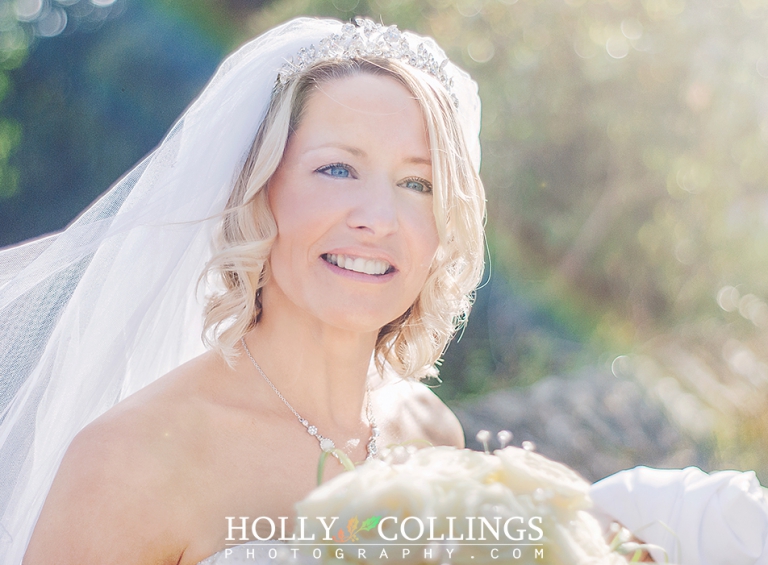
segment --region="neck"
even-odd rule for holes
[[[329,326],[310,316],[288,301],[264,296],[262,315],[256,327],[245,336],[247,346],[267,377],[299,414],[326,435],[335,431],[357,435],[362,423],[367,423],[365,407],[366,395],[366,379],[378,332],[353,332]],[[274,396],[276,410],[287,414],[290,419],[294,417],[264,381],[265,394]],[[263,381],[254,367],[250,367],[256,377]],[[251,363],[245,355],[246,367]]]

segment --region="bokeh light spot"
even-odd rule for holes
[[[757,60],[756,66],[756,70],[760,76],[764,78],[768,78],[768,56],[764,55]]]
[[[625,18],[621,23],[621,29],[622,33],[627,39],[632,40],[637,40],[641,38],[643,33],[643,26],[637,19],[633,18]]]
[[[630,45],[624,36],[615,36],[610,38],[606,42],[606,50],[611,57],[617,59],[625,58],[629,54]]]
[[[727,312],[734,312],[738,307],[740,296],[738,289],[730,285],[726,285],[719,290],[717,296],[717,302],[721,309]]]
[[[536,53],[530,49],[527,45],[523,44],[518,44],[514,49],[514,56],[516,60],[522,67],[526,67],[531,66],[536,63],[537,59]]]
[[[8,30],[3,30],[0,34],[0,61],[6,61],[14,52],[25,49],[28,43],[28,38],[23,28],[19,26]]]
[[[53,37],[58,35],[66,29],[67,21],[67,14],[62,8],[53,8],[42,18],[36,22],[36,34],[42,37]]]
[[[751,321],[757,326],[763,328],[768,327],[768,305],[758,297],[751,293],[742,296],[738,303],[738,309],[742,317]]]
[[[491,60],[495,53],[495,49],[493,43],[489,40],[485,38],[481,38],[470,42],[468,45],[468,53],[471,59],[479,63],[485,63]]]
[[[704,165],[699,163],[693,163],[687,166],[683,166],[679,168],[676,174],[676,181],[678,186],[685,191],[692,194],[700,193],[711,184],[712,174],[711,170]]]
[[[578,56],[584,59],[589,59],[595,56],[598,52],[597,48],[592,41],[583,37],[577,37],[573,45],[574,50]]]
[[[632,372],[631,373],[630,358],[625,355],[621,355],[616,357],[613,361],[611,365],[611,371],[615,377],[620,378],[627,377],[631,376]]]
[[[16,16],[18,20],[28,22],[33,21],[39,17],[43,10],[43,0],[16,0],[15,5]]]
[[[355,10],[359,4],[359,0],[332,0],[333,5],[337,10],[345,12],[349,12]],[[104,1],[106,0],[90,0],[95,3]]]
[[[696,258],[696,250],[693,241],[689,238],[683,238],[676,243],[674,250],[675,258],[681,263],[687,265],[693,264]]]
[[[480,4],[474,0],[460,0],[456,5],[457,9],[461,15],[468,18],[473,17],[479,14],[481,10]]]

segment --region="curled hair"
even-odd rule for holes
[[[424,286],[416,300],[403,314],[380,329],[375,348],[375,362],[381,372],[387,364],[403,377],[420,378],[437,375],[435,365],[455,332],[465,320],[483,271],[485,199],[483,185],[473,166],[461,129],[458,113],[449,95],[436,80],[404,63],[389,59],[321,60],[286,85],[275,87],[269,106],[241,172],[236,180],[213,244],[213,255],[200,278],[215,282],[216,289],[206,304],[203,338],[207,345],[217,350],[228,360],[235,358],[239,339],[257,324],[261,313],[260,291],[269,276],[268,256],[277,234],[276,224],[268,205],[266,185],[278,167],[291,132],[298,127],[308,99],[322,83],[364,73],[391,77],[405,86],[418,102],[425,119],[432,162],[433,190],[433,208],[440,244]]]

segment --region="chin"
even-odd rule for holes
[[[330,325],[343,330],[362,334],[377,333],[389,322],[380,323],[380,319],[368,321],[360,317],[355,317],[351,319],[347,318],[335,320],[329,323]]]
[[[349,308],[349,314],[340,316],[338,310],[332,315],[325,318],[326,322],[330,325],[343,330],[360,333],[378,333],[381,329],[392,321],[400,317],[405,310],[398,314],[387,313],[383,316],[381,311],[375,312],[364,312],[359,309]]]

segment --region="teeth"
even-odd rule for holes
[[[373,275],[381,275],[386,273],[391,267],[386,261],[357,258],[343,255],[333,254],[328,254],[324,256],[326,261],[343,269]]]

